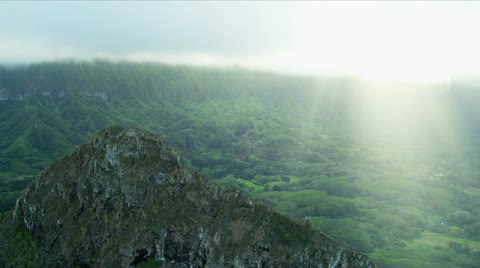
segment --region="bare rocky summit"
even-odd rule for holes
[[[376,267],[365,255],[350,251],[332,241],[306,224],[295,222],[261,205],[255,204],[236,190],[221,188],[186,168],[177,150],[167,145],[156,135],[136,129],[127,129],[120,127],[111,127],[100,132],[87,144],[79,146],[71,153],[54,163],[42,173],[19,199],[13,212],[2,216],[3,235],[0,248],[0,266],[69,267],[127,267],[131,266],[152,267]]]

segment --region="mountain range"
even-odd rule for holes
[[[305,221],[346,247],[367,254],[381,267],[476,267],[479,258],[480,208],[477,200],[480,194],[479,173],[477,161],[479,155],[478,122],[480,118],[477,85],[458,80],[446,85],[428,85],[395,84],[396,88],[418,89],[421,94],[402,95],[386,94],[373,98],[360,94],[372,84],[346,77],[317,78],[283,75],[235,68],[222,69],[142,63],[95,61],[91,62],[58,62],[0,68],[0,210],[5,214],[12,213],[17,199],[32,181],[35,186],[36,175],[76,146],[87,142],[97,131],[114,124],[142,128],[159,135],[168,143],[178,147],[185,165],[217,184],[238,189],[249,198],[298,221]],[[18,236],[25,238],[25,247],[29,246],[28,234],[18,231]],[[414,109],[419,97],[429,102]],[[449,113],[444,112],[442,104],[448,104]],[[392,85],[374,85],[388,90]]]

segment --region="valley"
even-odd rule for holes
[[[373,85],[347,77],[316,78],[283,75],[237,68],[223,69],[123,62],[94,61],[90,62],[59,62],[0,68],[0,207],[3,213],[14,208],[16,199],[38,173],[78,145],[86,142],[98,131],[108,126],[118,124],[146,129],[159,135],[182,152],[182,158],[191,168],[220,185],[240,189],[252,199],[296,220],[309,222],[312,226],[349,248],[367,254],[380,267],[476,267],[480,259],[480,202],[479,128],[480,111],[476,105],[480,99],[475,86],[460,81],[446,85],[402,85],[407,89],[421,87],[421,95],[361,95]],[[403,100],[393,105],[391,100]],[[389,88],[387,84],[374,86]]]

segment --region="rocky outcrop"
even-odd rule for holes
[[[12,226],[17,226],[11,235],[30,238],[29,245],[11,249],[11,253],[2,255],[4,264],[14,266],[26,258],[37,267],[121,267],[135,266],[164,267],[374,267],[373,263],[364,255],[347,250],[305,224],[294,222],[262,205],[257,205],[237,191],[220,187],[185,168],[178,152],[153,134],[134,129],[113,127],[100,132],[90,143],[77,147],[74,151],[45,170],[19,199],[13,214],[8,220],[14,219]]]

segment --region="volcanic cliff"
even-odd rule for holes
[[[126,129],[118,126],[105,129],[99,133],[87,144],[79,146],[72,152],[43,171],[18,200],[14,212],[2,216],[3,239],[0,249],[0,266],[69,267],[126,267],[131,266],[154,267],[376,267],[365,255],[353,252],[337,244],[305,223],[295,222],[262,205],[255,204],[236,190],[221,188],[186,168],[177,150],[169,146],[156,135],[136,129]]]

